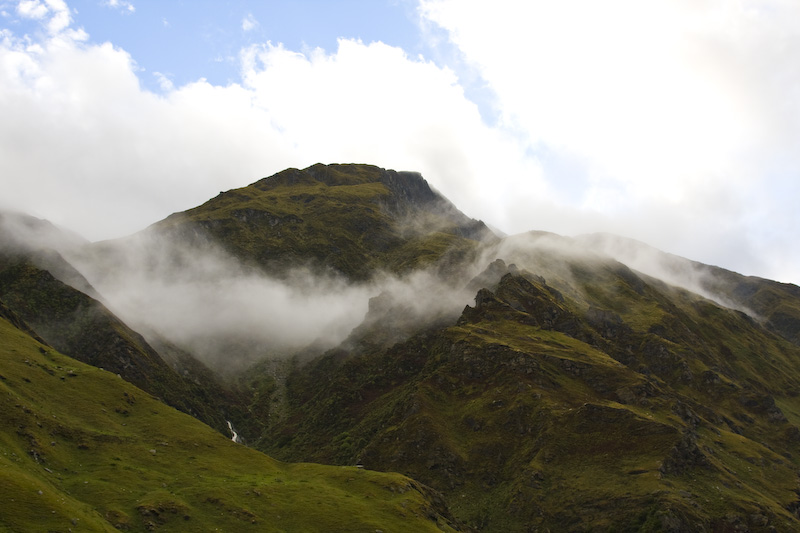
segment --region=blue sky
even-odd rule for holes
[[[75,24],[84,28],[94,42],[111,42],[130,53],[142,70],[138,77],[148,89],[158,92],[160,73],[179,86],[203,77],[217,86],[239,81],[240,69],[238,58],[241,49],[255,43],[271,42],[284,44],[288,49],[300,51],[319,47],[328,50],[336,50],[338,38],[353,38],[367,42],[380,41],[393,46],[399,46],[411,53],[422,50],[422,43],[413,5],[406,1],[354,0],[334,1],[316,0],[278,1],[213,1],[121,2],[115,6],[96,1],[70,2],[75,11]]]
[[[710,0],[704,3],[630,0],[499,1],[458,0],[203,2],[119,0],[0,0],[0,207],[25,211],[72,229],[94,241],[132,233],[174,212],[190,208],[224,190],[245,185],[290,166],[301,168],[317,162],[366,162],[389,168],[418,171],[466,213],[508,233],[541,229],[567,235],[604,231],[635,238],[672,253],[754,275],[800,283],[799,213],[796,207],[800,167],[800,4],[789,0]]]

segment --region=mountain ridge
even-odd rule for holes
[[[746,312],[764,323],[768,328],[795,344],[800,344],[800,311],[794,306],[781,305],[788,301],[800,299],[800,287],[755,276],[746,276],[724,268],[705,264],[661,251],[635,240],[607,234],[594,234],[578,237],[579,242],[617,258],[622,262],[639,266],[642,271],[663,278],[687,289],[699,292],[723,305]],[[655,260],[660,266],[650,272],[647,263]],[[644,260],[636,256],[649,256]]]
[[[800,287],[745,276],[664,253],[620,237],[596,236],[565,237],[538,231],[501,238],[448,203],[416,173],[395,172],[368,165],[317,165],[302,170],[289,169],[170,217],[129,238],[92,245],[65,256],[93,287],[135,324],[176,367],[199,356],[202,346],[215,343],[216,370],[229,370],[224,385],[236,394],[235,428],[247,444],[282,460],[363,466],[409,475],[443,494],[459,528],[484,531],[770,531],[800,529]],[[123,304],[135,297],[152,319]],[[318,318],[339,313],[345,318],[335,323]],[[281,341],[283,333],[298,333],[292,344]],[[191,300],[179,307],[166,297]],[[339,329],[325,341],[322,329]]]

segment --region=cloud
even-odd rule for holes
[[[251,95],[239,86],[215,87],[201,80],[159,96],[141,89],[132,57],[109,44],[89,45],[61,36],[46,40],[36,48],[7,38],[0,50],[4,121],[0,128],[3,182],[6,206],[36,212],[92,238],[117,236],[137,230],[177,210],[189,208],[228,188],[262,177],[265,170],[287,166],[292,161],[284,155],[272,156],[273,163],[268,162],[269,152],[290,153],[269,125],[269,119],[251,105]]]
[[[299,268],[278,279],[243,264],[213,244],[150,230],[128,238],[87,248],[77,243],[63,253],[102,295],[106,305],[129,325],[146,336],[155,334],[188,350],[212,368],[223,373],[242,369],[263,357],[278,358],[291,355],[312,345],[317,350],[334,347],[344,340],[364,319],[370,305],[370,298],[380,294],[392,328],[411,324],[426,323],[445,314],[454,319],[475,294],[457,290],[431,271],[415,271],[403,277],[388,274],[378,275],[370,282],[350,283],[340,277]],[[17,229],[18,225],[7,230],[21,236],[30,233]]]
[[[241,26],[243,32],[248,32],[258,27],[259,23],[251,13],[243,18]]]
[[[117,9],[126,14],[130,14],[135,12],[135,6],[130,2],[123,0],[105,0],[103,4],[111,8]]]
[[[588,158],[599,177],[611,178],[631,186],[636,185],[638,194],[665,193],[679,197],[681,188],[661,186],[668,175],[685,187],[693,179],[680,170],[708,171],[740,143],[753,121],[742,98],[716,54],[726,54],[723,34],[708,42],[709,34],[692,35],[692,31],[710,24],[714,15],[673,2],[640,3],[621,1],[600,4],[588,1],[568,1],[555,5],[545,2],[497,2],[489,12],[478,3],[432,1],[421,4],[424,14],[447,29],[452,40],[477,67],[499,97],[503,121],[524,131],[532,145],[543,143],[553,149],[580,154]],[[645,167],[650,177],[642,178],[638,172]]]
[[[490,11],[482,3],[445,0],[422,0],[420,15],[443,29],[464,59],[477,71],[495,96],[500,125],[517,132],[543,164],[546,178],[560,194],[558,199],[586,215],[593,212],[607,219],[680,226],[687,230],[682,240],[712,244],[716,226],[747,232],[741,257],[768,254],[763,264],[775,263],[777,249],[770,252],[761,248],[762,236],[756,228],[765,228],[788,244],[791,231],[800,221],[794,214],[782,228],[763,215],[768,212],[794,213],[781,193],[789,174],[800,170],[796,147],[800,137],[800,69],[793,59],[800,50],[799,4],[782,1],[634,2],[623,0],[599,3],[586,0],[559,2],[494,2]],[[638,231],[634,225],[627,233],[686,254],[687,248],[677,240]],[[780,275],[798,280],[798,271],[782,270]],[[699,258],[714,261],[712,253]]]
[[[127,240],[128,249],[115,249],[108,264],[108,258],[75,261],[108,302],[109,307],[129,324],[146,334],[154,332],[189,350],[214,369],[224,371],[241,368],[264,356],[279,357],[303,348],[316,341],[328,347],[340,341],[363,319],[370,294],[368,287],[350,286],[335,278],[314,277],[308,273],[297,272],[295,284],[286,283],[258,273],[244,270],[236,260],[216,249],[183,248],[180,243],[161,244],[143,236],[133,241]]]
[[[155,76],[162,91],[167,92],[172,92],[175,88],[174,84],[170,78],[168,74],[164,74],[158,71],[152,73]]]
[[[42,19],[48,14],[49,10],[47,6],[38,0],[21,0],[17,6],[16,10],[19,15],[25,18],[38,19]]]
[[[316,50],[304,56],[278,45],[253,46],[242,53],[242,83],[216,87],[202,79],[155,96],[140,87],[133,58],[111,44],[91,45],[61,38],[45,40],[34,50],[22,42],[8,40],[0,51],[4,66],[2,90],[8,97],[0,137],[4,140],[2,166],[4,181],[19,176],[5,201],[19,205],[92,238],[110,237],[134,231],[175,211],[190,208],[226,189],[241,186],[289,166],[304,167],[317,162],[368,162],[391,168],[420,170],[431,182],[472,216],[485,217],[511,195],[521,198],[532,195],[535,180],[525,189],[511,185],[522,173],[535,176],[537,166],[520,155],[511,137],[485,127],[475,106],[467,100],[452,73],[429,62],[408,58],[402,50],[384,44],[342,40],[334,54]],[[480,176],[496,174],[499,181],[492,194],[478,192]]]
[[[648,3],[647,9],[634,2],[495,3],[490,10],[475,2],[422,2],[420,12],[426,24],[439,25],[486,86],[498,121],[488,124],[465,90],[462,73],[385,43],[340,39],[335,50],[293,51],[278,43],[258,43],[240,51],[241,78],[223,86],[202,79],[177,87],[160,74],[162,92],[154,94],[141,87],[136,59],[112,43],[94,44],[69,24],[69,11],[63,3],[30,0],[22,10],[41,14],[40,23],[60,30],[40,38],[18,37],[7,29],[0,36],[0,162],[1,203],[47,218],[96,240],[131,233],[174,212],[196,206],[222,190],[242,186],[288,167],[305,167],[317,162],[366,162],[389,168],[418,171],[464,212],[509,233],[541,229],[567,234],[613,231],[690,258],[776,279],[800,281],[800,256],[791,230],[800,226],[796,207],[800,120],[798,116],[798,33],[792,30],[794,4],[775,1],[767,4],[735,3]]]
[[[16,9],[17,14],[24,18],[46,21],[46,27],[50,34],[56,35],[68,28],[72,21],[70,11],[64,0],[20,0]]]

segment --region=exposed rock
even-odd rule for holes
[[[672,449],[667,457],[663,460],[659,470],[661,474],[666,476],[673,475],[679,475],[693,468],[711,468],[711,464],[708,459],[699,447],[697,443],[697,435],[692,431],[685,431],[678,443]]]
[[[626,326],[620,316],[612,311],[601,309],[593,306],[585,313],[584,318],[590,326],[597,330],[600,335],[608,339],[615,339],[630,332],[630,327]]]

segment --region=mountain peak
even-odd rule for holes
[[[493,238],[493,233],[482,222],[467,217],[445,198],[429,186],[419,173],[394,171],[363,164],[316,164],[305,169],[288,169],[245,187],[228,191],[191,210],[173,215],[155,226],[156,231],[178,232],[182,236],[202,234],[240,259],[273,272],[285,271],[298,266],[331,269],[351,279],[366,279],[378,270],[401,271],[437,261],[451,249],[473,247],[480,241]]]
[[[254,183],[253,186],[261,190],[268,190],[280,187],[323,184],[329,187],[346,186],[355,186],[369,184],[383,184],[388,191],[387,200],[396,208],[403,204],[420,206],[449,203],[441,194],[432,189],[419,172],[397,171],[366,164],[327,164],[318,163],[302,170],[292,168],[283,171]]]

